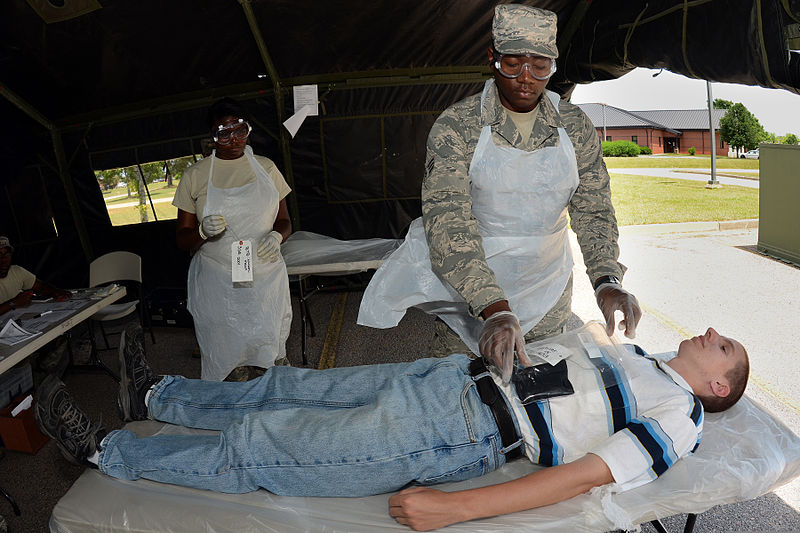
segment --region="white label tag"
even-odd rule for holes
[[[592,358],[602,358],[603,354],[593,340],[591,335],[584,333],[579,333],[578,335],[579,339],[583,345],[586,350],[589,357]]]
[[[252,246],[250,240],[242,240],[231,243],[232,273],[232,282],[246,282],[253,281],[252,262]]]
[[[567,348],[559,344],[547,344],[538,347],[531,351],[530,348],[526,349],[526,353],[529,357],[532,356],[538,357],[553,366],[557,364],[562,360],[568,358],[571,354]]]

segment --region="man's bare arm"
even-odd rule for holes
[[[391,497],[389,501],[389,513],[398,522],[419,531],[426,531],[469,520],[507,514],[553,504],[586,492],[594,487],[614,482],[613,477],[605,462],[598,455],[588,454],[574,462],[540,470],[518,479],[490,486],[454,492],[444,492],[439,490],[421,487],[407,489]]]

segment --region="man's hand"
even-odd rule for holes
[[[21,308],[28,307],[31,303],[33,295],[32,291],[22,291],[15,297],[11,301],[16,308]]]
[[[199,228],[199,233],[204,240],[220,234],[226,229],[227,225],[224,216],[215,214],[206,216],[203,218]]]
[[[389,513],[398,523],[408,526],[415,531],[426,531],[436,529],[468,519],[463,513],[463,506],[454,505],[450,493],[423,487],[412,487],[393,495],[389,500]]]
[[[69,291],[61,289],[57,289],[53,292],[52,297],[54,301],[61,301],[68,300],[72,298],[72,293]]]
[[[515,348],[520,361],[526,366],[530,365],[525,353],[525,343],[524,336],[518,319],[512,311],[501,311],[491,315],[485,322],[479,340],[479,348],[480,354],[500,371],[502,380],[506,385],[510,381],[513,369],[514,353]]]
[[[606,333],[610,336],[614,333],[615,325],[615,312],[620,310],[623,314],[623,319],[619,324],[619,330],[624,329],[625,336],[629,338],[635,338],[636,328],[642,315],[642,312],[635,296],[623,289],[620,285],[613,283],[604,283],[597,288],[595,292],[598,305],[600,308],[606,321]]]
[[[278,260],[280,256],[280,247],[283,237],[279,232],[273,230],[260,239],[257,249],[257,256],[264,261],[269,262],[274,262]]]

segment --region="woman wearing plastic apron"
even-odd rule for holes
[[[280,184],[285,196],[288,188],[274,165],[265,158],[256,159],[250,147],[245,145],[250,126],[236,113],[212,121],[217,149],[207,158],[196,165],[198,171],[189,176],[194,182],[206,179],[206,200],[201,212],[194,215],[182,211],[179,205],[178,242],[186,248],[196,244],[188,275],[188,309],[193,317],[202,359],[202,378],[210,380],[234,379],[238,380],[256,377],[251,367],[265,368],[273,365],[276,359],[285,358],[285,343],[289,333],[291,318],[288,279],[285,264],[280,254],[280,244],[291,231],[286,204],[275,184]],[[239,177],[232,186],[221,187],[215,184],[215,169],[217,174],[235,172]],[[269,164],[278,177],[270,176],[263,164]],[[177,191],[175,205],[180,201]]]
[[[524,332],[533,328],[559,299],[569,281],[573,264],[568,240],[566,207],[579,182],[574,148],[564,128],[558,128],[559,145],[528,152],[516,148],[496,146],[492,140],[491,126],[483,126],[469,169],[473,214],[477,220],[488,265],[495,274]],[[440,317],[475,354],[479,354],[478,341],[484,323],[470,316],[463,298],[431,270],[428,246],[421,218],[412,222],[402,246],[388,258],[374,276],[364,295],[358,319],[359,324],[382,328],[395,326],[409,307],[415,306]],[[558,110],[558,95],[548,91],[546,95]],[[493,80],[489,80],[482,94],[482,104]]]

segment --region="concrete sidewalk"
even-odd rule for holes
[[[695,168],[611,168],[607,170],[611,174],[624,174],[671,178],[706,182],[710,180],[710,170]],[[717,181],[724,185],[737,185],[750,188],[759,188],[758,171],[755,171],[753,177],[736,177],[724,175],[726,169],[717,169]],[[738,170],[736,172],[746,172]]]
[[[800,434],[800,381],[797,370],[800,345],[800,268],[755,253],[757,220],[722,222],[705,222],[621,227],[621,261],[629,267],[623,285],[638,297],[644,311],[634,342],[653,352],[672,350],[684,339],[703,332],[709,325],[742,342],[749,351],[753,375],[747,390],[748,396],[761,404],[796,433]],[[360,293],[323,293],[314,296],[311,309],[318,335],[309,338],[309,363],[313,366],[346,366],[357,364],[411,360],[425,356],[432,334],[432,318],[420,311],[411,309],[398,327],[380,330],[355,325]],[[750,501],[714,508],[700,515],[694,532],[800,531],[800,481],[796,481],[775,492]],[[574,259],[573,325],[602,318],[589,283],[575,238],[571,235]],[[682,531],[685,515],[663,520],[669,531]],[[286,345],[290,360],[299,361],[299,343],[296,338]],[[644,525],[643,532],[656,531],[649,525]]]
[[[734,337],[746,346],[751,360],[751,377],[746,394],[761,404],[796,433],[800,435],[800,379],[798,375],[800,344],[800,268],[759,254],[756,250],[758,235],[755,221],[738,221],[726,223],[696,223],[622,227],[620,231],[621,260],[629,269],[624,278],[624,287],[637,296],[645,314],[638,327],[635,342],[654,352],[674,349],[682,339],[701,333],[710,325],[724,335]],[[800,481],[796,481],[771,494],[746,503],[724,506],[715,520],[700,519],[694,531],[800,531]],[[573,312],[583,320],[603,320],[584,271],[580,252],[573,234],[572,245],[576,261]]]

